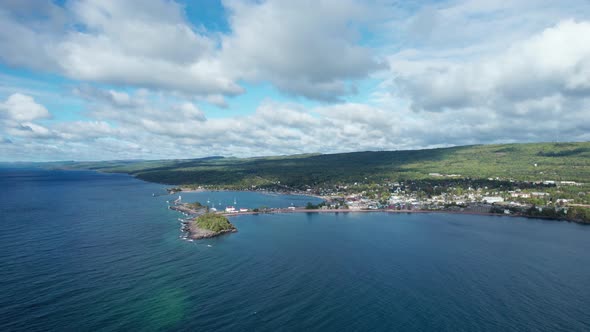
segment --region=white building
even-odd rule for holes
[[[501,202],[505,201],[504,200],[502,197],[496,196],[485,196],[487,197],[483,197],[482,200],[484,202],[490,204]]]
[[[578,183],[574,181],[561,181],[560,184],[563,185],[580,186],[583,184],[579,183]]]
[[[531,195],[529,193],[517,192],[513,192],[512,194],[511,192],[511,197],[515,197],[516,199],[516,197],[525,198],[530,198]]]

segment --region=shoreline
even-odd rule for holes
[[[168,208],[181,213],[188,218],[179,218],[181,226],[180,231],[187,234],[179,236],[183,239],[190,241],[202,239],[211,238],[230,233],[234,233],[238,231],[233,224],[230,223],[233,228],[224,230],[217,232],[199,227],[196,222],[197,218],[206,213],[205,208],[198,209],[194,209],[187,206],[185,202],[178,205],[169,205]],[[218,214],[225,217],[226,217],[224,214]]]
[[[283,214],[291,214],[296,213],[300,214],[307,213],[321,214],[330,213],[336,214],[343,213],[361,214],[372,213],[399,214],[438,214],[461,215],[473,215],[495,217],[502,217],[534,219],[573,223],[581,225],[589,225],[589,223],[561,218],[556,218],[540,216],[531,216],[519,214],[505,214],[469,211],[431,210],[401,210],[379,209],[366,210],[336,209],[323,209],[287,208],[277,208],[268,210],[255,212],[253,211],[231,213],[221,212],[215,213],[228,218],[244,215]],[[188,217],[181,220],[181,232],[187,233],[180,238],[190,241],[217,237],[225,234],[234,233],[238,231],[234,226],[234,228],[216,232],[198,227],[194,221],[200,215],[204,213],[203,209],[197,210],[187,207],[184,202],[182,205],[169,205],[169,208],[183,214]]]
[[[407,214],[426,214],[430,213],[435,214],[473,215],[503,217],[509,217],[514,218],[518,217],[530,219],[553,220],[553,221],[574,223],[582,225],[589,225],[588,223],[560,218],[555,218],[540,216],[530,216],[518,214],[509,214],[487,213],[483,212],[461,211],[431,210],[389,210],[385,209],[365,210],[335,209],[322,210],[310,209],[297,209],[293,210],[285,209],[278,209],[265,212],[255,212],[251,211],[247,212],[227,213],[222,214],[228,217],[243,215],[277,214],[300,213],[367,213]]]
[[[187,238],[194,240],[197,240],[211,238],[219,236],[226,234],[238,232],[236,228],[229,229],[216,232],[198,227],[195,222],[189,222],[187,229],[188,229],[188,234]]]

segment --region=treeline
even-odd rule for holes
[[[542,207],[533,205],[531,207],[524,209],[517,207],[493,206],[491,209],[491,213],[503,214],[505,209],[512,211],[510,212],[530,217],[543,218],[572,221],[579,223],[590,224],[590,208],[586,207],[576,206],[565,207],[543,206]]]
[[[590,222],[590,208],[587,207],[571,206],[568,208],[567,215],[568,219],[574,221],[589,224]]]

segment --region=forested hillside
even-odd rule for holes
[[[52,165],[60,167],[91,169],[109,172],[129,173],[141,179],[154,182],[183,185],[209,185],[246,186],[271,184],[279,182],[283,185],[295,187],[328,183],[375,182],[386,180],[418,179],[453,176],[476,178],[500,177],[505,179],[526,180],[565,180],[590,182],[590,141],[579,143],[549,143],[482,145],[434,149],[399,151],[359,152],[335,154],[318,154],[272,157],[248,158],[231,158],[215,157],[186,160],[137,161],[119,161],[84,163],[64,163]]]

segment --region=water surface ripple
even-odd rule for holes
[[[164,186],[142,182],[126,175],[0,168],[0,331],[67,331],[165,330],[206,331],[346,330],[489,331],[590,331],[590,227],[558,222],[515,218],[440,214],[288,214],[232,217],[239,233],[193,243],[179,240],[178,213],[165,209],[168,196],[151,197],[152,193],[162,193]],[[304,205],[315,198],[234,192],[186,193],[183,198],[224,206],[236,200],[239,207]]]

